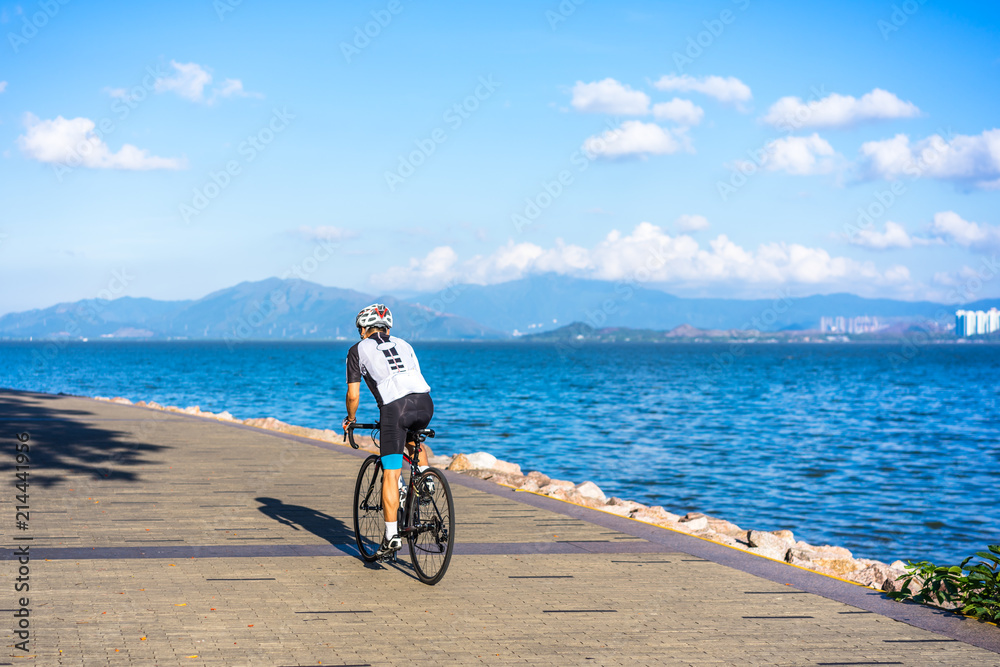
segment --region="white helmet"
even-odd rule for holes
[[[393,322],[391,313],[388,307],[383,304],[373,304],[360,311],[356,317],[356,325],[360,331],[372,327],[383,327],[387,329],[391,329]]]

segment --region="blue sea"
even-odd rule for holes
[[[722,344],[614,344],[577,346],[506,343],[422,343],[415,345],[436,404],[437,453],[485,451],[556,478],[596,482],[606,493],[683,513],[699,510],[759,530],[792,529],[799,539],[848,547],[859,557],[955,563],[990,543],[1000,543],[1000,345],[757,344],[735,348]],[[0,343],[0,386],[54,393],[113,396],[231,413],[238,418],[272,416],[290,423],[319,428],[337,428],[344,414],[345,356],[351,341],[312,343],[120,342]],[[363,389],[361,420],[378,417],[372,400]]]

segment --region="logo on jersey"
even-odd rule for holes
[[[392,343],[384,343],[377,346],[383,353],[388,363],[390,370],[395,371],[402,371],[406,370],[401,358],[396,349],[395,345]]]

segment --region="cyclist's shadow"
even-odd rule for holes
[[[259,497],[254,499],[262,505],[257,509],[266,516],[284,525],[289,526],[295,530],[305,530],[335,545],[355,544],[354,533],[342,520],[306,506],[287,504],[278,499],[269,497]]]
[[[254,499],[262,505],[257,509],[266,516],[282,524],[297,530],[304,529],[334,545],[349,546],[346,550],[356,555],[363,562],[366,569],[382,569],[386,566],[391,566],[416,578],[412,572],[407,572],[413,568],[403,561],[379,563],[368,563],[363,561],[357,551],[354,531],[341,520],[317,510],[303,506],[286,504],[279,499],[268,497],[259,497]]]

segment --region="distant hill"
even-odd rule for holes
[[[375,295],[298,280],[271,279],[237,284],[196,300],[170,301],[125,297],[110,301],[86,300],[0,316],[0,339],[59,338],[205,339],[238,340],[275,339],[310,340],[356,337],[352,319],[360,309],[371,302],[385,302],[393,311],[396,331],[403,337],[418,340],[493,340],[546,332],[576,322],[597,330],[623,328],[684,338],[683,325],[699,331],[698,336],[725,337],[733,330],[756,329],[765,332],[816,330],[822,316],[875,316],[902,330],[918,320],[941,318],[948,323],[957,307],[933,303],[864,298],[848,294],[819,295],[799,298],[747,300],[711,298],[683,298],[638,285],[572,278],[549,274],[489,286],[461,285],[405,299]],[[963,308],[986,309],[1000,305],[1000,298],[967,304]]]
[[[411,339],[473,340],[503,338],[504,334],[462,317],[433,312],[427,308],[388,297],[380,298],[354,291],[329,287],[306,281],[273,279],[241,283],[193,301],[162,301],[124,297],[110,301],[90,300],[57,305],[49,308],[0,316],[0,337],[21,339],[58,337],[176,339],[180,338],[234,340],[355,338],[354,318],[360,309],[375,301],[386,302],[392,309],[396,326]]]
[[[417,295],[408,301],[417,304],[447,303],[448,310],[500,331],[526,333],[550,330],[572,322],[582,322],[596,328],[609,327],[666,330],[685,324],[701,329],[725,330],[755,328],[765,331],[817,329],[822,316],[872,316],[883,318],[928,319],[943,313],[953,314],[956,307],[927,302],[910,302],[887,299],[869,299],[849,294],[818,295],[799,298],[746,300],[714,298],[681,298],[653,289],[630,284],[572,278],[553,274],[546,274],[489,286],[459,285],[441,292]],[[984,309],[1000,305],[1000,298],[966,305]]]

